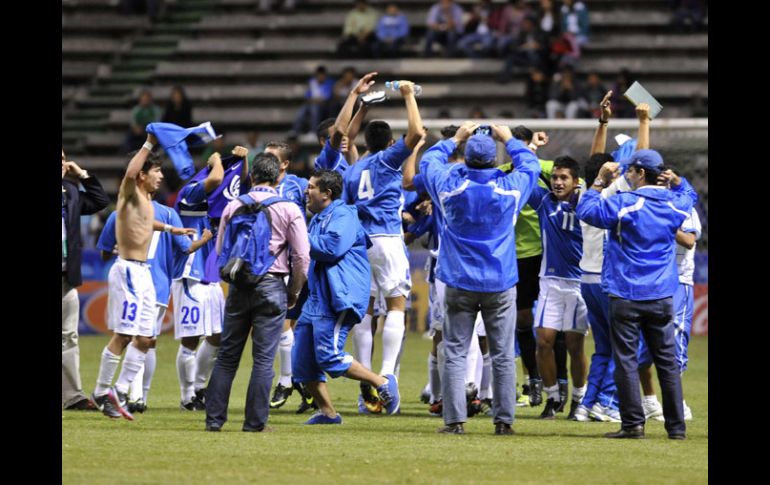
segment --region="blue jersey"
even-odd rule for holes
[[[506,143],[506,149],[513,161],[515,170],[509,175],[496,168],[474,169],[462,164],[448,164],[448,159],[456,147],[452,139],[439,141],[424,154],[420,164],[420,171],[424,179],[424,184],[433,201],[438,203],[434,210],[438,209],[441,219],[440,247],[438,259],[437,277],[449,286],[463,290],[489,293],[506,291],[518,283],[514,227],[518,215],[537,183],[540,170],[539,162],[533,153],[519,140],[513,138]]]
[[[170,295],[170,284],[173,273],[175,257],[185,256],[191,245],[191,241],[188,236],[176,235],[169,233],[154,231],[148,251],[147,261],[150,266],[152,280],[155,288],[157,305],[167,306]],[[111,253],[116,243],[115,224],[117,213],[113,212],[107,220],[97,243],[97,249]],[[172,226],[181,227],[182,223],[177,213],[168,207],[153,201],[155,220]]]
[[[644,186],[631,192],[622,193],[603,199],[596,190],[588,190],[577,205],[577,214],[580,220],[598,228],[609,229],[602,269],[602,289],[608,293],[629,300],[646,301],[672,297],[679,284],[675,251],[675,237],[677,230],[689,215],[697,195],[687,181],[682,177],[680,185],[670,190],[657,186]]]
[[[349,166],[348,162],[340,151],[333,148],[330,140],[327,140],[325,145],[318,157],[315,160],[314,165],[315,169],[325,169],[337,171],[340,175],[344,175]]]
[[[182,188],[178,196],[175,208],[179,215],[184,228],[195,228],[197,232],[193,239],[199,239],[205,229],[211,230],[208,214],[207,194],[205,192],[203,182],[194,182],[186,185]],[[215,239],[211,240],[197,251],[184,258],[178,258],[175,264],[173,278],[175,280],[183,278],[200,281],[212,281],[211,277],[206,279],[206,260],[214,249]]]
[[[371,245],[358,219],[354,208],[337,199],[313,217],[308,228],[311,261],[308,270],[308,298],[302,309],[302,314],[311,318],[320,316],[337,318],[342,311],[349,310],[342,324],[351,325],[360,322],[366,312],[369,301],[371,272],[366,250]]]
[[[279,196],[290,200],[298,205],[302,214],[305,214],[307,201],[306,196],[306,191],[308,184],[308,180],[292,174],[287,173],[276,188]]]
[[[575,207],[570,201],[560,201],[547,189],[535,186],[527,203],[538,213],[543,250],[543,255],[539,277],[552,277],[579,280],[582,274],[579,264],[582,257],[582,231],[575,211]]]
[[[401,221],[400,212],[402,192],[401,188],[402,180],[401,164],[412,153],[402,138],[387,149],[368,156],[358,161],[345,172],[343,185],[346,202],[356,206],[362,225],[369,236],[386,235],[401,235]]]

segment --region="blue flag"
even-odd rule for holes
[[[171,159],[178,173],[183,180],[191,177],[194,173],[194,166],[192,158],[189,153],[187,139],[189,136],[189,144],[194,146],[208,143],[219,137],[215,132],[210,122],[206,122],[191,128],[183,128],[174,124],[158,122],[147,124],[146,131],[155,135],[161,145]]]

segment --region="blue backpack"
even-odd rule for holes
[[[260,203],[253,200],[247,193],[238,198],[244,205],[235,210],[225,229],[222,250],[217,259],[217,263],[221,279],[240,288],[254,288],[273,264],[279,253],[275,255],[270,254],[269,246],[272,232],[271,225],[271,217],[268,207],[274,203],[288,200],[277,196],[266,199]]]

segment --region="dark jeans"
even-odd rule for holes
[[[227,411],[232,384],[248,337],[251,331],[253,365],[246,398],[244,431],[261,431],[267,423],[271,385],[274,374],[273,363],[287,309],[287,290],[282,278],[267,274],[254,290],[240,289],[231,284],[226,302],[220,350],[209,382],[206,399],[206,424],[221,426],[227,421]]]
[[[681,379],[675,353],[674,326],[672,322],[673,312],[673,301],[671,297],[657,300],[645,301],[633,301],[611,296],[609,305],[612,345],[614,353],[615,367],[614,376],[618,391],[619,407],[623,428],[627,429],[646,423],[640,396],[637,353],[640,329],[648,345],[656,367],[663,400],[663,412],[665,420],[665,427],[669,434],[684,434],[685,428]]]

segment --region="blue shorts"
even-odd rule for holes
[[[306,314],[301,314],[294,331],[294,344],[292,348],[292,380],[300,383],[326,381],[325,373],[329,374],[333,379],[346,373],[353,361],[353,356],[344,351],[345,343],[349,332],[353,325],[343,323],[347,311],[340,314],[336,319],[321,317],[310,317]]]
[[[673,323],[675,327],[675,352],[677,363],[680,369],[680,373],[684,372],[687,368],[688,358],[688,347],[692,325],[694,306],[694,299],[693,286],[680,283],[673,297],[674,313]],[[647,367],[653,364],[652,358],[646,343],[642,335],[640,335],[640,342],[638,352],[638,362],[640,367]]]

